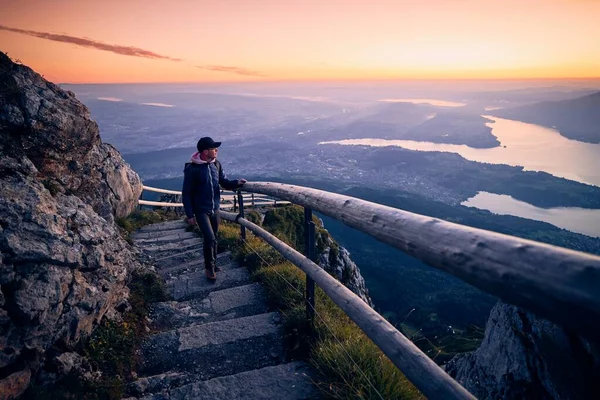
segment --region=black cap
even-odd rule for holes
[[[223,142],[216,142],[210,137],[203,137],[198,141],[197,146],[197,150],[200,152],[207,149],[212,148],[218,148],[221,144]]]

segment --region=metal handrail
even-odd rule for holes
[[[334,278],[312,261],[260,227],[241,217],[237,214],[220,211],[221,218],[240,224],[268,243],[287,259],[308,275],[357,325],[383,352],[426,397],[433,399],[476,399],[472,395],[435,363],[392,325],[359,297]]]
[[[522,307],[586,337],[600,338],[600,257],[593,255],[484,230],[465,226],[409,212],[351,197],[305,187],[269,182],[247,182],[243,187],[244,191],[270,195],[321,212],[399,249],[431,266],[451,274],[509,303]]]

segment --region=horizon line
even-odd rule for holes
[[[595,77],[534,77],[512,78],[386,78],[344,79],[292,79],[270,80],[248,80],[196,81],[165,81],[161,82],[151,81],[108,82],[60,82],[54,83],[60,85],[121,85],[144,84],[243,84],[260,83],[264,84],[275,83],[309,83],[332,82],[354,83],[367,82],[407,82],[430,81],[493,81],[497,82],[504,81],[593,81],[600,80],[600,76]]]

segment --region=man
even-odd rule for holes
[[[184,171],[184,179],[182,193],[182,199],[188,223],[200,227],[204,241],[204,248],[205,270],[207,279],[215,281],[216,277],[217,234],[220,221],[219,213],[220,203],[220,190],[219,185],[228,190],[233,190],[246,183],[246,179],[228,180],[222,170],[221,164],[217,160],[218,148],[222,142],[215,142],[211,137],[202,137],[197,144],[197,151],[192,155],[190,163],[186,163]]]

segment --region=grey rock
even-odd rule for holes
[[[447,372],[479,399],[588,399],[597,398],[596,384],[600,378],[600,348],[597,343],[592,343],[577,336],[564,331],[561,327],[522,310],[517,307],[498,302],[492,310],[486,326],[485,338],[479,349],[470,354],[458,356],[452,359],[446,367]]]
[[[340,246],[329,235],[325,239],[325,247],[323,251],[318,257],[318,265],[333,276],[364,301],[372,307],[374,306],[366,287],[365,281],[358,267],[351,258],[349,253],[344,247]]]
[[[76,353],[72,352],[68,352],[57,356],[55,361],[57,365],[59,373],[66,374],[73,370],[81,370],[82,366],[86,361],[83,357]]]
[[[0,54],[0,84],[3,89],[0,93],[0,129],[2,136],[0,151],[21,163],[27,158],[35,167],[41,180],[56,193],[65,193],[75,195],[88,204],[100,215],[112,223],[113,216],[124,217],[134,209],[142,187],[140,179],[128,166],[112,146],[101,142],[97,124],[90,117],[90,113],[86,106],[58,86],[47,81],[28,67],[12,63],[8,57]]]
[[[141,190],[141,181],[112,146],[101,142],[97,125],[90,117],[89,110],[71,94],[44,79],[26,66],[14,64],[0,52],[0,283],[2,287],[0,298],[0,367],[10,370],[17,361],[35,372],[50,346],[58,341],[68,345],[87,335],[102,318],[116,316],[115,306],[129,296],[125,283],[131,270],[140,266],[130,246],[120,235],[114,220],[133,210]],[[69,368],[69,361],[65,359],[64,367]]]
[[[28,369],[26,369],[21,371],[13,373],[3,379],[0,380],[0,400],[4,400],[15,399],[19,397],[25,391],[29,384],[31,377],[31,371]]]
[[[155,393],[167,388],[184,385],[191,378],[187,375],[182,373],[173,372],[175,373],[166,373],[142,378],[135,381],[128,385],[128,391],[139,396],[145,393]]]

